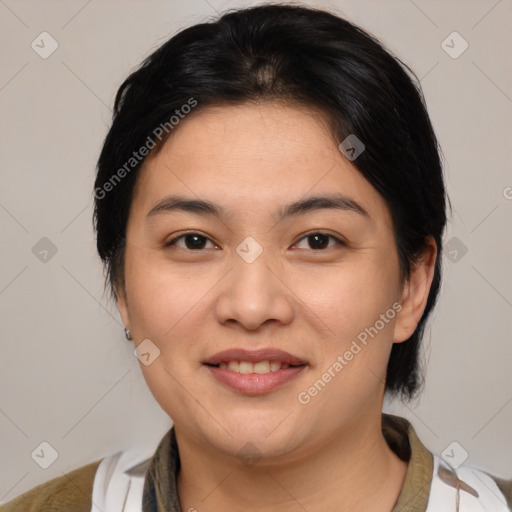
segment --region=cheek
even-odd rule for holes
[[[149,389],[158,403],[171,417],[179,419],[182,414],[189,415],[188,421],[201,414],[190,401],[190,393],[195,394],[201,390],[194,390],[194,374],[197,365],[185,364],[198,358],[193,352],[198,347],[194,340],[203,339],[201,334],[204,330],[201,323],[206,317],[205,309],[209,307],[207,291],[213,288],[206,276],[191,276],[170,267],[170,262],[165,260],[153,249],[137,247],[126,251],[125,262],[126,289],[129,302],[130,317],[133,321],[135,338],[137,343],[148,337],[158,348],[161,354],[149,365],[139,364]],[[183,383],[189,383],[184,388]]]
[[[303,302],[308,306],[303,311],[311,310],[310,318],[318,318],[316,330],[318,334],[315,352],[319,360],[308,386],[301,390],[306,393],[313,392],[311,402],[318,410],[328,410],[329,414],[341,418],[353,411],[359,410],[362,403],[368,403],[380,396],[392,343],[396,313],[394,308],[396,284],[394,270],[387,272],[380,265],[362,258],[363,262],[332,272],[328,279],[321,279],[311,276],[301,282]]]
[[[138,339],[149,338],[159,347],[164,357],[169,353],[177,354],[189,350],[193,341],[202,337],[204,323],[211,317],[211,291],[215,289],[215,284],[222,276],[208,270],[207,265],[178,265],[172,262],[159,251],[154,249],[135,247],[126,253],[125,265],[126,285],[130,314]]]
[[[318,326],[323,328],[326,337],[334,338],[345,342],[354,338],[366,328],[374,325],[377,320],[391,308],[394,301],[396,285],[394,271],[386,271],[375,261],[371,261],[373,257],[361,257],[331,269],[333,270],[306,274],[295,280],[297,288],[297,294],[306,307],[304,311],[311,310],[314,314],[311,318],[317,318]],[[390,326],[386,322],[386,329]]]
[[[156,340],[161,339],[166,332],[171,331],[174,325],[186,314],[189,291],[193,294],[193,287],[184,287],[177,273],[171,273],[165,268],[165,264],[156,257],[156,251],[148,248],[134,247],[127,250],[125,264],[126,287],[129,303],[130,315],[141,336]]]

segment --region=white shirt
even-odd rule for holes
[[[102,459],[96,471],[93,487],[91,512],[142,512],[142,499],[145,474],[157,446],[152,447],[148,446],[138,446],[115,454]]]

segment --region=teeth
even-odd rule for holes
[[[235,372],[239,372],[239,368],[240,364],[238,361],[229,361],[228,365],[228,369]]]
[[[270,364],[270,371],[275,371],[280,369],[281,367],[281,363],[278,361],[272,361]]]
[[[253,373],[253,370],[254,366],[252,363],[248,362],[241,361],[239,365],[239,373],[244,374],[248,374]]]
[[[253,369],[254,373],[261,374],[269,373],[271,370],[269,361],[261,361],[253,365]]]
[[[273,361],[265,360],[255,363],[244,361],[236,361],[222,362],[219,364],[219,368],[224,369],[228,369],[234,372],[245,374],[264,374],[288,368],[290,365],[287,363],[283,363],[279,361]]]

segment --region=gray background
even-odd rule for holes
[[[130,345],[124,339],[119,316],[104,294],[102,270],[95,251],[92,227],[92,191],[96,160],[109,124],[115,91],[128,73],[171,34],[227,8],[258,3],[208,0],[178,1],[26,1],[0,0],[0,45],[2,49],[0,79],[0,150],[1,160],[0,217],[2,239],[0,286],[1,328],[0,501],[6,501],[44,481],[134,444],[155,446],[171,424],[149,393]],[[423,359],[428,364],[426,387],[420,399],[408,405],[385,403],[385,410],[410,418],[425,446],[439,454],[454,440],[469,453],[468,464],[511,478],[512,387],[511,370],[512,246],[511,242],[512,180],[511,172],[512,94],[511,49],[512,1],[489,1],[340,1],[311,1],[308,5],[327,7],[371,31],[416,71],[421,80],[431,117],[446,158],[446,180],[454,211],[445,236],[444,281],[439,303],[426,331]],[[58,459],[43,470],[30,455],[45,440],[58,452]],[[58,49],[45,60],[30,45],[45,30],[58,42]],[[457,58],[450,57],[441,44],[454,30],[468,42],[469,48]],[[461,40],[448,40],[452,53],[461,49]],[[47,236],[58,252],[44,253]]]

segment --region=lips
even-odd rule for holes
[[[211,366],[216,366],[222,363],[227,364],[232,361],[256,363],[263,361],[275,361],[292,366],[297,366],[306,365],[307,362],[287,352],[276,349],[262,349],[249,351],[245,349],[228,349],[215,354],[202,363]]]
[[[248,395],[261,395],[275,390],[299,376],[307,368],[308,363],[300,358],[282,350],[271,349],[248,350],[235,348],[219,352],[205,360],[203,364],[212,376],[224,385],[240,393]]]
[[[307,367],[308,363],[298,357],[286,352],[275,349],[262,349],[250,351],[243,349],[230,349],[218,353],[203,361],[203,365],[216,380],[235,391],[248,395],[261,395],[275,390],[298,377]]]

